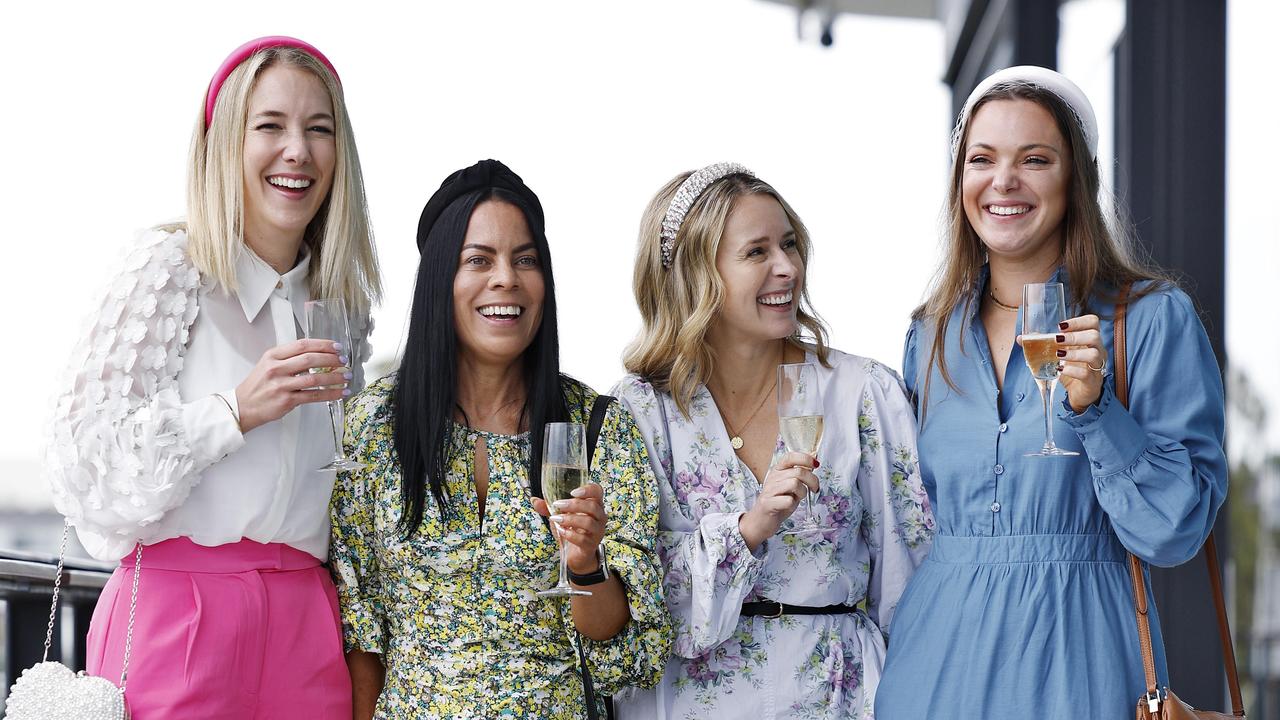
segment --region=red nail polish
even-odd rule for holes
[[[1057,357],[1061,358],[1065,358],[1067,354],[1068,353],[1064,350],[1057,350],[1056,353]]]
[[[821,466],[820,465],[820,461],[816,458],[814,460],[814,469],[816,469]]]
[[[1055,336],[1055,341],[1058,343],[1065,343],[1065,335],[1059,334]]]
[[[1069,323],[1065,321],[1059,323],[1059,328],[1062,330],[1067,330],[1069,326]]]

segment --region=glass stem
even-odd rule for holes
[[[341,440],[340,431],[341,420],[337,401],[331,401],[327,403],[329,409],[331,429],[333,436],[335,449],[334,454],[334,458],[343,458],[344,456]]]
[[[1048,450],[1056,447],[1053,440],[1050,414],[1049,409],[1053,388],[1057,381],[1048,381],[1037,379],[1036,381],[1040,390],[1044,412],[1045,434],[1045,440],[1044,449]]]
[[[559,523],[554,523],[556,531],[556,536],[560,546],[559,550],[560,560],[558,587],[569,587],[567,572],[567,554],[561,528]]]

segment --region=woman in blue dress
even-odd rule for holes
[[[1095,118],[1086,96],[1065,77],[1043,68],[1021,67],[999,72],[981,83],[968,100],[956,127],[950,188],[948,248],[935,284],[915,316],[905,342],[904,378],[917,403],[921,471],[938,520],[933,548],[900,600],[876,705],[877,718],[1130,717],[1145,688],[1126,549],[1146,563],[1169,567],[1190,560],[1207,537],[1226,492],[1223,393],[1218,366],[1191,300],[1170,281],[1134,259],[1121,225],[1110,223],[1099,202]],[[1064,392],[1049,405],[1054,441],[1076,457],[1026,457],[1041,447],[1045,431],[1042,401],[1016,341],[1022,285],[1060,281],[1067,289],[1068,317],[1056,337]],[[1112,368],[1113,315],[1120,290],[1130,285],[1126,332],[1131,408],[1116,400]],[[1168,684],[1163,645],[1154,613],[1150,622],[1160,686]]]

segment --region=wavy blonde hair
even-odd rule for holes
[[[1091,313],[1091,299],[1097,297],[1113,303],[1120,288],[1141,280],[1157,280],[1128,296],[1128,303],[1173,284],[1173,280],[1139,253],[1130,223],[1124,218],[1119,202],[1112,197],[1109,210],[1100,202],[1107,192],[1101,185],[1097,164],[1090,152],[1079,121],[1073,110],[1054,93],[1032,83],[1015,81],[995,85],[976,101],[966,116],[960,118],[953,133],[952,164],[946,214],[946,234],[943,257],[932,282],[925,302],[913,311],[912,318],[931,326],[934,331],[927,361],[919,366],[924,380],[920,404],[922,423],[934,365],[949,388],[960,391],[947,370],[945,339],[951,317],[958,306],[970,307],[986,258],[986,247],[968,220],[963,204],[964,161],[970,122],[981,107],[996,100],[1028,100],[1048,110],[1069,147],[1068,157],[1071,167],[1063,236],[1062,261],[1067,270],[1067,307]]]
[[[243,155],[249,99],[264,70],[279,64],[304,70],[320,78],[328,93],[334,112],[336,157],[334,179],[328,196],[304,232],[304,241],[313,256],[309,279],[312,298],[344,298],[351,313],[366,314],[381,295],[381,283],[369,220],[361,169],[342,90],[335,76],[313,56],[297,48],[277,47],[260,50],[239,65],[223,83],[215,105],[212,124],[206,128],[203,97],[190,148],[187,205],[188,251],[198,269],[230,291],[237,290],[236,260],[244,244]]]
[[[694,202],[677,233],[672,267],[663,266],[660,237],[663,219],[674,193],[692,172],[684,172],[667,182],[651,201],[642,216],[633,281],[634,291],[643,326],[636,340],[626,350],[623,360],[626,370],[644,378],[657,389],[668,392],[686,417],[696,389],[710,379],[716,357],[704,341],[720,310],[725,289],[716,267],[716,255],[730,214],[738,198],[754,194],[768,195],[779,203],[796,234],[797,248],[803,263],[807,266],[812,246],[806,227],[785,199],[765,181],[743,174],[731,174],[714,182]],[[810,342],[821,363],[829,365],[826,327],[812,309],[806,287],[801,291],[797,314],[797,330],[787,341],[802,349]]]

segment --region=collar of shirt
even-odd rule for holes
[[[308,283],[310,255],[309,250],[304,244],[301,249],[301,257],[294,267],[282,276],[245,245],[237,258],[237,294],[247,322],[252,323],[269,299],[272,293],[278,293],[291,303],[294,316],[300,327],[306,328],[304,304],[310,296]]]

